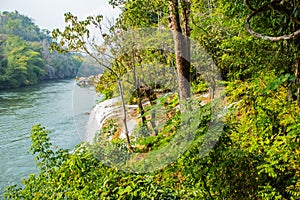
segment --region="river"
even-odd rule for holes
[[[0,92],[0,161],[0,200],[3,195],[5,187],[14,184],[20,184],[22,178],[26,178],[31,173],[37,173],[33,156],[27,152],[31,144],[29,135],[32,126],[39,123],[51,132],[50,136],[52,144],[64,148],[72,149],[76,144],[80,143],[80,139],[84,133],[88,118],[88,113],[94,105],[95,99],[94,91],[83,88],[79,88],[74,82],[74,80],[64,80],[60,81],[50,82],[31,87]]]

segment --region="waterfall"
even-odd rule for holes
[[[92,143],[94,138],[96,134],[102,127],[106,121],[110,118],[114,117],[118,117],[122,114],[121,105],[118,104],[121,100],[120,96],[115,98],[109,99],[102,102],[98,104],[94,107],[90,113],[86,134],[84,141],[87,142]]]

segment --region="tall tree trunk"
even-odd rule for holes
[[[190,40],[189,42],[190,31],[188,18],[190,7],[190,3],[186,0],[182,0],[181,3],[183,25],[183,29],[180,23],[179,4],[177,0],[169,0],[169,4],[170,16],[169,20],[170,26],[173,32],[173,36],[175,48],[176,62],[178,81],[179,98],[182,104],[184,102],[191,96],[190,87]]]
[[[124,96],[124,92],[122,82],[120,78],[118,81],[118,85],[120,92],[121,99],[122,103],[123,117],[123,122],[125,130],[125,134],[127,145],[128,150],[132,153],[133,153],[133,149],[130,142],[128,127],[127,122],[127,117],[125,105]]]

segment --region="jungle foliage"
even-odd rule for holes
[[[34,23],[32,19],[17,12],[9,12],[3,11],[0,16],[0,89],[16,88],[36,84],[43,80],[67,78],[74,78],[82,62],[83,57],[78,55],[67,53],[69,54],[62,55],[55,52],[51,53],[48,49],[52,39],[49,35],[49,30],[42,30],[36,25]]]
[[[70,153],[63,149],[54,149],[49,142],[48,132],[40,125],[34,126],[31,133],[32,144],[31,151],[36,156],[40,174],[31,175],[23,181],[23,186],[15,185],[7,188],[6,198],[19,199],[235,199],[291,199],[295,200],[300,198],[300,138],[299,91],[300,38],[299,33],[300,5],[298,1],[290,0],[250,0],[232,0],[191,0],[189,18],[191,29],[191,37],[205,48],[220,71],[225,85],[225,98],[228,110],[225,116],[222,132],[213,148],[206,156],[202,156],[204,136],[212,119],[212,102],[199,107],[199,112],[194,116],[199,122],[194,139],[189,148],[173,162],[161,169],[147,173],[125,173],[115,167],[110,167],[95,158],[93,151],[101,145],[105,151],[112,147],[128,153],[125,139],[113,138],[119,130],[114,121],[109,121],[99,135],[94,144],[81,143]],[[179,126],[185,114],[178,109],[178,95],[165,97],[157,96],[153,104],[144,110],[148,120],[152,110],[157,107],[167,110],[163,126],[157,133],[149,136],[131,136],[132,151],[144,154],[164,147],[169,144],[179,131]],[[117,23],[118,28],[122,25],[129,27],[161,26],[168,28],[169,7],[175,1],[151,1],[111,0],[112,5],[121,7],[123,11]],[[192,85],[199,94],[208,89],[203,80],[192,79]],[[106,89],[107,94],[112,95],[113,88],[105,87],[106,80],[97,87]],[[107,71],[103,77],[115,83],[114,76]],[[170,55],[168,64],[174,62],[174,55]],[[247,29],[246,23],[250,23],[251,30]],[[280,40],[270,40],[282,36]],[[117,62],[126,62],[120,58]],[[108,136],[114,139],[106,140]]]

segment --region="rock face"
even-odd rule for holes
[[[53,66],[47,65],[45,67],[46,74],[46,78],[51,79],[55,79],[56,75],[55,74],[55,68]]]
[[[91,82],[91,80],[89,78],[81,77],[77,79],[76,84],[81,87],[88,87],[92,85]]]
[[[76,78],[76,84],[81,87],[88,87],[96,85],[99,81],[102,75],[103,74],[97,74],[99,75],[94,75],[87,77],[82,77]]]

